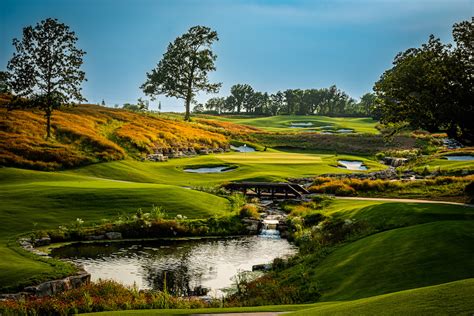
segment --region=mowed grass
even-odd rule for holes
[[[437,285],[402,291],[361,299],[349,301],[336,301],[302,305],[283,305],[233,308],[216,308],[185,310],[137,310],[91,313],[86,315],[108,316],[131,315],[178,315],[228,313],[284,312],[292,311],[289,315],[389,315],[470,315],[474,310],[474,302],[471,297],[474,290],[474,279],[466,279]]]
[[[474,277],[474,221],[439,221],[390,230],[372,235],[344,245],[336,249],[320,262],[318,257],[310,254],[305,257],[301,263],[284,271],[284,278],[290,280],[300,280],[300,286],[318,286],[322,293],[321,301],[344,300],[351,300],[389,293],[404,290],[433,285]]]
[[[474,171],[474,160],[468,161],[458,161],[450,160],[442,158],[436,158],[423,163],[421,163],[413,168],[417,172],[423,172],[425,168],[430,172],[439,171],[452,173],[450,172],[457,172],[465,170],[470,172]]]
[[[393,228],[404,227],[431,222],[453,220],[474,220],[474,207],[444,204],[392,202],[369,200],[334,200],[323,212],[325,215],[342,218],[368,222],[373,227],[383,230]]]
[[[202,218],[215,215],[222,215],[229,212],[229,203],[226,199],[202,192],[174,186],[150,183],[126,182],[71,175],[54,172],[44,172],[7,168],[0,168],[0,222],[2,226],[0,233],[0,288],[14,287],[19,284],[26,284],[30,280],[44,280],[52,277],[59,277],[55,267],[48,263],[34,260],[19,253],[13,248],[6,247],[9,240],[15,240],[19,234],[38,229],[51,228],[70,223],[80,218],[86,221],[86,225],[90,222],[112,217],[122,213],[134,213],[138,208],[149,209],[154,205],[162,206],[166,211],[168,215],[173,217],[178,214],[185,215],[190,218]]]
[[[425,287],[366,298],[352,301],[342,302],[321,303],[315,304],[315,307],[288,314],[289,315],[331,315],[405,315],[471,315],[474,311],[474,302],[473,298],[474,288],[474,279],[467,279],[433,286]]]
[[[353,172],[346,169],[337,168],[337,160],[341,159],[348,160],[360,160],[369,167],[368,172],[387,168],[377,162],[361,156],[342,155],[311,153],[301,153],[274,151],[265,152],[241,153],[233,153],[219,154],[189,158],[173,159],[167,162],[139,162],[130,160],[98,164],[93,165],[65,172],[65,174],[74,174],[121,180],[168,184],[184,186],[207,186],[219,184],[228,181],[241,181],[245,180],[264,181],[283,181],[288,178],[311,176],[328,173],[344,173]],[[193,168],[201,166],[219,166],[226,165],[238,167],[233,170],[221,173],[215,173],[199,174],[184,172],[184,168]]]
[[[323,126],[325,130],[352,129],[356,133],[367,133],[374,134],[379,133],[375,126],[378,122],[370,118],[358,118],[336,117],[318,116],[290,115],[279,115],[281,116],[261,117],[236,117],[208,116],[208,118],[223,121],[260,128],[260,129],[273,132],[290,132],[313,130],[318,130]],[[300,123],[303,122],[311,122],[313,125],[307,128],[292,128],[290,123]]]
[[[275,152],[258,152],[254,153],[232,153],[171,160],[167,162],[139,162],[132,160],[97,164],[73,170],[58,172],[47,172],[10,168],[0,168],[0,220],[2,227],[0,234],[0,287],[11,287],[20,281],[26,283],[28,279],[43,279],[56,275],[54,266],[27,258],[7,246],[8,239],[15,240],[19,234],[39,229],[51,228],[70,223],[81,217],[87,223],[115,216],[121,213],[135,212],[138,208],[149,209],[154,205],[161,206],[171,218],[178,214],[193,218],[204,218],[215,215],[229,214],[229,203],[227,199],[191,189],[188,186],[204,186],[220,184],[226,181],[255,179],[279,181],[291,176],[299,176],[330,172],[348,172],[335,167],[337,158],[331,155],[306,154]],[[221,164],[236,165],[238,169],[220,174],[196,174],[184,172],[184,167]],[[383,167],[365,158],[353,157],[351,158],[365,160],[368,165],[378,168]]]

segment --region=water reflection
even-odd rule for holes
[[[221,295],[221,290],[232,285],[232,277],[242,270],[251,271],[253,265],[266,263],[270,263],[274,258],[290,255],[296,253],[296,248],[285,239],[254,236],[246,236],[237,238],[217,239],[183,240],[161,240],[134,242],[105,242],[89,244],[75,244],[52,250],[52,255],[61,258],[68,258],[75,262],[84,266],[86,270],[92,274],[92,280],[105,279],[114,279],[126,285],[135,285],[141,289],[156,289],[163,290],[165,286],[169,292],[178,295],[204,295],[202,288],[210,289],[210,295]]]

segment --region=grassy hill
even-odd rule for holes
[[[433,285],[473,277],[474,265],[474,208],[465,206],[410,203],[401,203],[377,201],[353,201],[337,200],[321,212],[325,215],[365,223],[380,232],[334,247],[330,254],[321,258],[321,252],[305,254],[293,265],[274,275],[285,284],[296,284],[302,288],[317,287],[322,294],[321,301],[350,300],[425,286]]]
[[[3,290],[29,284],[37,280],[45,280],[62,276],[71,272],[69,268],[56,266],[50,262],[39,261],[13,247],[7,246],[10,241],[14,242],[20,234],[39,229],[52,228],[73,222],[78,218],[83,219],[87,225],[95,221],[116,216],[120,213],[133,213],[139,208],[147,210],[154,205],[162,206],[170,217],[180,213],[190,218],[201,218],[226,214],[230,208],[227,200],[210,194],[175,186],[159,184],[109,180],[54,172],[45,172],[7,168],[0,168],[0,221],[3,225],[0,234],[0,286]]]
[[[315,307],[298,311],[288,315],[352,315],[447,315],[471,315],[474,310],[474,304],[472,300],[472,293],[474,293],[474,279],[465,279],[467,280],[456,281],[438,285],[408,290],[351,301],[341,302],[319,303],[314,305]]]
[[[224,132],[228,134],[240,127],[229,128],[230,123],[223,126],[213,126],[200,123],[187,123],[175,117],[168,117],[161,115],[137,113],[123,110],[103,107],[95,105],[81,105],[76,107],[55,111],[52,118],[52,129],[53,139],[45,141],[45,119],[43,113],[35,110],[19,110],[9,111],[4,108],[0,108],[0,165],[22,167],[38,169],[56,169],[83,165],[98,162],[119,160],[129,156],[137,158],[142,158],[148,154],[156,151],[179,150],[191,148],[198,150],[203,148],[211,149],[228,147],[229,141]],[[248,128],[242,127],[244,133]]]
[[[324,116],[288,115],[280,115],[278,116],[263,117],[247,116],[205,116],[217,120],[235,123],[241,125],[245,125],[258,128],[264,130],[274,132],[290,132],[310,130],[323,130],[334,131],[340,129],[347,129],[354,130],[355,133],[362,133],[377,134],[378,130],[375,128],[377,121],[370,118],[353,118],[331,117]],[[311,123],[312,125],[308,127],[292,127],[291,123]]]

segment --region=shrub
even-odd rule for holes
[[[248,203],[250,204],[245,204],[240,210],[239,216],[242,218],[247,218],[258,219],[260,218],[260,214],[259,214],[257,205]]]

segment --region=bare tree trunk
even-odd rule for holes
[[[190,108],[191,98],[189,92],[185,102],[185,121],[190,121]]]
[[[46,130],[47,134],[46,138],[47,140],[50,139],[51,135],[51,117],[52,111],[48,110],[46,110],[46,114],[45,115],[47,123],[46,126]]]

